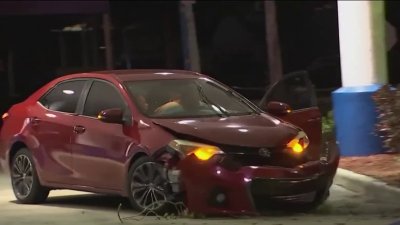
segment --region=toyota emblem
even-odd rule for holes
[[[271,155],[270,149],[269,151],[267,148],[260,148],[259,151],[259,155],[263,157],[270,157]]]

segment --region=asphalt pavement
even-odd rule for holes
[[[400,220],[400,205],[392,201],[385,201],[385,199],[374,199],[346,189],[335,184],[332,188],[332,194],[328,201],[318,209],[312,212],[305,214],[290,214],[286,212],[272,212],[260,217],[224,218],[207,218],[195,219],[190,217],[180,218],[164,218],[158,219],[152,216],[144,217],[135,217],[137,213],[128,207],[128,201],[123,198],[112,196],[108,196],[72,191],[62,190],[52,191],[49,198],[46,203],[39,205],[23,205],[16,203],[9,182],[8,175],[0,174],[0,225],[17,225],[21,224],[38,225],[54,224],[55,225],[113,225],[121,224],[117,213],[119,204],[122,203],[121,218],[127,218],[123,220],[124,224],[152,225],[159,224],[190,225],[232,225],[236,224],[241,225],[326,225],[390,225]]]

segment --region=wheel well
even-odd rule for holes
[[[18,151],[19,150],[22,148],[26,148],[27,146],[22,142],[17,142],[13,144],[10,150],[9,159],[9,165],[13,164],[12,163],[12,161],[15,155]]]
[[[135,154],[132,158],[129,164],[128,170],[129,170],[134,162],[140,158],[145,156],[149,156],[145,153],[143,152],[139,152]]]

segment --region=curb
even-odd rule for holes
[[[356,173],[345,169],[338,168],[336,175],[334,179],[334,183],[345,188],[358,193],[377,199],[384,200],[382,201],[398,202],[400,198],[400,188],[390,186],[383,182],[374,178]]]

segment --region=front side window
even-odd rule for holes
[[[257,109],[249,105],[246,99],[239,96],[231,90],[226,88],[211,80],[199,78],[201,79],[155,80],[125,82],[125,85],[133,97],[134,102],[142,113],[149,117],[158,118],[182,118],[193,117],[228,116],[249,115],[257,112]]]
[[[91,87],[85,103],[84,108],[83,115],[93,117],[97,117],[102,110],[117,108],[122,110],[126,109],[124,101],[122,97],[116,88],[109,84],[105,82],[98,81],[94,81]]]
[[[86,80],[76,80],[72,81],[63,82],[57,85],[49,92],[38,101],[45,107],[51,110],[69,113],[75,113],[78,102],[85,84]]]
[[[308,74],[304,72],[295,72],[287,75],[274,86],[270,90],[264,98],[263,97],[262,104],[265,105],[271,101],[276,101],[285,103],[290,105],[293,110],[298,110],[317,106],[317,102],[314,88],[311,82],[308,77]]]

